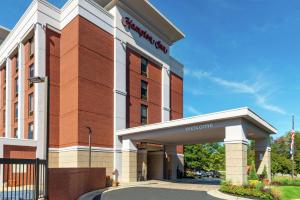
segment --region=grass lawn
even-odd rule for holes
[[[280,195],[281,198],[279,199],[283,200],[287,200],[300,199],[300,187],[298,186],[275,186],[271,188],[278,191],[279,191]]]

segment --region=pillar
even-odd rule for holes
[[[226,181],[230,182],[235,185],[242,185],[247,183],[247,146],[248,142],[246,138],[244,127],[242,121],[243,120],[237,120],[238,123],[236,125],[232,125],[225,127],[225,141],[224,139],[225,147],[225,154],[226,162],[225,166],[226,170]]]
[[[42,83],[36,83],[34,87],[34,137],[37,141],[37,158],[46,159],[46,145],[47,122],[46,124],[47,116],[47,99],[46,82]],[[43,24],[36,24],[35,29],[34,35],[35,45],[34,54],[35,52],[34,59],[35,73],[34,75],[38,77],[46,77],[46,35]]]
[[[5,117],[5,137],[6,137],[10,138],[11,136],[11,100],[11,90],[12,92],[11,84],[12,80],[11,79],[12,68],[11,63],[11,59],[9,58],[7,58],[6,63],[6,103],[5,112],[6,110]]]
[[[18,69],[19,67],[18,76],[19,77],[18,79],[19,83],[17,84],[19,85],[18,90],[18,113],[18,127],[19,135],[18,133],[19,138],[24,139],[24,119],[25,115],[24,111],[25,107],[24,107],[25,85],[24,87],[25,79],[25,69],[24,64],[25,60],[24,55],[24,45],[21,41],[19,44],[18,55],[19,64]]]
[[[113,170],[115,175],[113,177],[116,182],[122,179],[122,143],[120,138],[116,134],[116,130],[121,130],[126,128],[126,99],[127,95],[126,88],[126,44],[116,37],[117,28],[115,29],[114,48],[114,165]]]
[[[122,151],[122,182],[125,183],[136,182],[137,180],[137,149],[135,145],[132,140],[128,139],[124,139],[126,140],[123,140]]]
[[[256,164],[257,174],[262,174],[264,167],[266,167],[268,176],[268,178],[271,182],[271,154],[270,141],[269,137],[266,137],[266,138],[255,140],[255,158]]]
[[[143,149],[142,150],[138,150],[137,159],[137,180],[140,181],[146,181],[147,179],[147,150]]]
[[[170,119],[170,67],[168,66],[163,66],[162,69],[162,122],[169,121]]]
[[[165,151],[167,158],[166,165],[166,169],[164,170],[167,170],[166,173],[168,179],[172,180],[176,180],[177,178],[177,168],[179,164],[178,160],[179,160],[177,155],[176,146],[177,145],[166,145],[165,147]]]

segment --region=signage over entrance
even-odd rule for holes
[[[163,46],[162,41],[157,41],[145,30],[144,30],[141,28],[136,24],[128,17],[124,17],[122,20],[122,24],[127,28],[130,30],[132,30],[139,34],[139,36],[143,38],[148,41],[149,41],[150,44],[154,45],[156,49],[158,49],[162,51],[166,54],[168,53],[168,49],[164,44]]]
[[[211,123],[209,124],[205,124],[190,126],[186,127],[185,130],[187,132],[191,132],[198,131],[200,130],[213,128],[213,124]]]

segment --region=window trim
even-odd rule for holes
[[[143,104],[141,104],[141,115],[140,113],[141,121],[142,126],[143,125],[147,125],[148,123],[148,106]],[[147,109],[146,110],[146,116],[143,116],[143,108]],[[146,122],[143,121],[146,120]]]
[[[32,58],[33,57],[35,52],[34,51],[34,41],[35,43],[34,38],[33,36],[29,41],[29,57]],[[33,48],[32,46],[33,44]]]
[[[19,113],[18,106],[19,106],[18,102],[15,102],[14,105],[14,122],[18,122],[18,117]]]
[[[29,65],[28,72],[28,77],[29,79],[33,77],[34,77],[34,63],[30,64],[32,65]],[[29,85],[30,89],[33,85],[33,82],[29,80],[28,79]],[[33,69],[33,74],[31,77],[31,69]]]
[[[29,122],[28,125],[28,139],[34,139],[34,123],[33,122]],[[32,137],[30,137],[30,132],[31,134],[30,128],[32,124]]]
[[[28,97],[28,114],[29,116],[33,116],[34,110],[34,93],[33,92],[29,94]],[[30,100],[30,97],[32,97],[32,102]],[[32,103],[32,107],[31,104],[31,102]]]
[[[148,59],[144,58],[146,57],[141,56],[141,67],[140,65],[141,69],[141,75],[147,77],[148,77],[148,67],[149,63]],[[142,69],[143,69],[143,60],[146,61],[146,66],[145,64],[146,69],[145,73]]]
[[[148,82],[147,82],[143,80],[141,80],[141,99],[147,101],[148,99],[148,90],[149,86],[148,88]],[[146,86],[146,90],[145,88],[146,92],[146,96],[145,94],[144,96],[142,91],[144,90],[143,84],[147,85]]]

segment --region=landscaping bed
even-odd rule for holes
[[[224,182],[221,184],[220,191],[225,193],[230,194],[237,196],[242,196],[242,197],[259,199],[268,200],[279,200],[279,195],[275,192],[270,189],[265,189],[262,183],[258,183],[257,185],[249,185],[239,186],[233,185],[229,183],[225,182]]]

